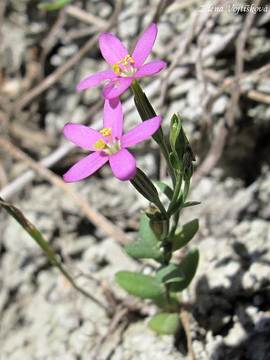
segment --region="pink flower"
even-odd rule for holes
[[[83,158],[74,165],[65,173],[63,177],[66,182],[74,182],[79,181],[93,174],[108,161],[115,177],[123,181],[131,179],[136,175],[136,161],[133,155],[126,149],[145,140],[154,134],[160,126],[161,120],[160,115],[145,121],[125,134],[123,134],[123,116],[121,102],[117,99],[112,100],[105,100],[104,109],[103,129],[98,131],[84,125],[69,123],[65,125],[63,131],[66,138],[82,148],[92,151],[92,153]]]
[[[139,39],[131,56],[128,51],[119,39],[111,33],[104,33],[99,36],[99,46],[103,57],[107,63],[111,66],[110,70],[102,71],[87,77],[78,84],[77,89],[79,91],[97,86],[104,81],[107,83],[104,88],[103,93],[104,97],[108,99],[116,98],[129,88],[134,78],[139,78],[153,75],[159,72],[166,67],[166,62],[159,60],[155,60],[145,64],[144,63],[151,51],[155,41],[157,33],[157,27],[153,22],[144,32]]]

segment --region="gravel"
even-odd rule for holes
[[[192,345],[197,359],[204,360],[268,360],[270,351],[269,339],[270,333],[269,293],[270,277],[270,218],[269,123],[270,113],[266,103],[253,101],[242,95],[235,130],[231,135],[217,168],[201,180],[191,192],[190,200],[201,201],[201,205],[184,210],[181,220],[182,224],[198,216],[200,220],[200,230],[191,246],[197,246],[200,251],[199,269],[195,278],[184,297],[191,304],[190,321]],[[18,360],[36,359],[40,360],[63,359],[67,360],[92,359],[105,360],[188,359],[183,329],[176,338],[170,336],[160,337],[147,328],[148,316],[157,310],[146,302],[141,313],[134,312],[106,336],[111,321],[102,309],[75,291],[56,269],[52,268],[35,243],[13,220],[1,213],[0,232],[0,333],[1,359]],[[116,295],[118,300],[130,301],[114,281],[114,274],[121,269],[138,270],[153,264],[139,263],[129,258],[115,239],[104,237],[104,233],[82,216],[73,203],[61,190],[37,178],[13,201],[43,233],[80,284],[100,301],[105,302],[104,291],[108,286]],[[42,130],[55,146],[63,141],[61,130],[67,121],[81,122],[87,111],[100,99],[100,88],[79,94],[75,94],[75,84],[86,74],[105,69],[95,48],[76,67],[65,74],[61,81],[48,90],[42,99],[43,113],[36,105],[34,120],[19,120],[21,125],[36,131]],[[179,112],[183,118],[185,128],[194,145],[198,159],[204,159],[210,136],[200,140],[200,133],[204,124],[205,110],[203,105],[208,96],[218,91],[219,85],[214,81],[206,88],[196,72],[194,64],[198,48],[193,44],[176,70],[180,75],[171,79],[164,107],[164,127],[167,132],[172,112]],[[2,94],[13,98],[20,94],[22,83],[17,74],[26,64],[26,49],[37,46],[53,23],[53,15],[37,15],[36,10],[30,10],[32,1],[26,0],[19,5],[17,1],[11,1],[9,13],[2,28],[4,40],[0,49],[3,60],[0,65],[7,75]],[[149,204],[137,194],[130,184],[121,184],[111,176],[110,168],[104,167],[99,173],[88,180],[71,186],[88,200],[89,204],[134,238],[141,210]],[[177,35],[181,41],[194,8],[189,7],[178,14],[167,11],[160,19],[160,34],[155,51],[159,57],[170,46],[165,57],[171,62],[178,48],[169,42]],[[246,61],[246,70],[251,72],[259,58],[262,66],[270,47],[270,41],[266,34],[266,21],[254,29],[248,41],[249,51]],[[234,63],[233,38],[223,49],[212,51],[205,61],[205,66],[222,76],[232,76]],[[238,31],[243,25],[243,17],[226,12],[215,24],[208,40],[213,49],[229,31]],[[128,0],[122,15],[118,32],[130,46],[140,21],[133,16],[140,8],[139,2]],[[157,177],[159,160],[156,144],[147,141],[135,151],[139,166],[153,178]],[[77,52],[82,40],[72,43],[57,43],[53,53],[48,56],[48,71],[66,62],[68,58]],[[211,111],[213,130],[215,134],[228,105],[228,95],[223,93],[215,102]],[[108,17],[111,10],[109,2],[88,2],[86,6],[94,15]],[[269,92],[269,81],[264,77],[243,82],[245,89]],[[80,156],[75,151],[52,170],[60,175]],[[21,163],[6,161],[10,180],[26,169]],[[42,148],[34,147],[29,155],[38,158],[52,152],[51,145]],[[137,123],[138,115],[133,111],[127,115],[127,126]],[[68,18],[62,35],[77,26],[75,20]],[[152,12],[140,20],[146,25],[151,20]],[[152,101],[160,111],[160,100],[157,94]],[[97,124],[96,115],[89,123]],[[157,4],[152,0],[149,5]]]

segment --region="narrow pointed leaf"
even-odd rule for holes
[[[139,192],[148,200],[154,204],[155,204],[162,214],[165,219],[167,216],[166,211],[164,207],[159,198],[159,196],[156,188],[152,182],[143,171],[138,168],[137,169],[136,174],[134,178],[130,180],[131,184],[135,187],[135,189]]]
[[[190,201],[185,203],[184,203],[182,207],[184,208],[189,207],[195,206],[201,204],[201,202],[195,201]]]
[[[156,114],[152,106],[147,97],[136,80],[135,79],[132,83],[131,87],[133,91],[134,95],[134,102],[142,120],[144,121],[156,116]],[[163,138],[163,133],[162,128],[159,128],[156,133],[152,136],[153,138],[158,144],[162,142]]]

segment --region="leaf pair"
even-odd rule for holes
[[[172,263],[159,269],[155,277],[135,272],[127,271],[121,271],[116,274],[116,279],[119,285],[129,293],[143,299],[151,299],[158,303],[162,304],[167,291],[174,292],[179,292],[185,289],[190,283],[195,275],[199,259],[199,253],[197,249],[189,252],[182,260],[180,264],[176,264]]]
[[[174,334],[178,331],[180,324],[179,314],[176,312],[179,308],[178,300],[175,293],[183,290],[188,287],[196,272],[199,259],[199,254],[198,250],[192,250],[182,260],[180,264],[174,264],[172,263],[166,266],[162,266],[158,271],[155,277],[135,272],[125,271],[121,271],[116,274],[116,280],[118,284],[130,294],[138,297],[142,299],[150,299],[156,303],[163,311],[152,318],[149,323],[149,327],[160,334]]]
[[[151,224],[151,221],[145,213],[141,218],[140,223],[140,227],[138,236],[137,240],[125,246],[125,250],[131,257],[139,259],[143,259],[148,258],[153,259],[159,262],[162,262],[163,256],[161,249],[161,243],[154,230],[153,229],[154,224]],[[198,230],[199,226],[198,219],[194,219],[184,225],[176,231],[176,233],[171,240],[172,246],[172,252],[180,249],[189,243],[189,242],[194,236]]]
[[[169,265],[161,267],[158,271],[156,275],[156,279],[167,286],[170,292],[180,292],[187,288],[191,282],[196,272],[199,260],[199,253],[197,249],[190,251],[182,260],[180,264],[170,263]]]

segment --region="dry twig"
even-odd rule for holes
[[[126,328],[128,324],[128,320],[127,316],[130,310],[126,307],[121,307],[116,310],[116,311],[105,334],[101,337],[94,349],[93,351],[94,353],[93,358],[96,359],[100,359],[99,355],[102,348],[107,339],[112,337],[112,335],[120,325],[121,327],[121,335]],[[108,357],[106,357],[104,360],[108,359]]]
[[[240,95],[240,80],[243,75],[244,61],[244,51],[247,39],[256,14],[257,13],[249,12],[245,20],[243,29],[240,34],[237,42],[236,51],[236,62],[234,87],[233,86],[232,93],[231,102],[228,107],[227,111],[225,115],[225,121],[221,125],[219,130],[212,143],[208,153],[206,157],[200,165],[196,171],[193,177],[193,184],[197,184],[202,176],[210,172],[215,166],[219,160],[222,155],[227,139],[229,133],[233,126],[238,103]],[[260,5],[261,0],[256,0],[252,6],[257,7]]]
[[[47,77],[39,84],[28,92],[28,93],[24,95],[16,101],[15,106],[15,110],[18,111],[22,109],[30,103],[35,98],[40,95],[54,84],[59,81],[64,74],[70,69],[75,66],[77,62],[79,62],[84,55],[85,55],[94,47],[98,40],[98,35],[93,36],[95,37],[90,38],[82,48],[65,63],[57,69]],[[106,26],[103,30],[104,31],[108,30],[115,25],[118,15],[122,7],[123,0],[118,0],[116,4],[115,10],[110,20]]]
[[[218,16],[218,13],[202,13],[198,10],[193,16],[193,19],[191,28],[188,28],[182,36],[182,40],[177,40],[181,45],[176,53],[172,62],[167,70],[164,74],[163,79],[160,95],[160,103],[163,105],[165,101],[169,83],[170,78],[174,69],[181,63],[181,60],[194,38],[199,35],[205,25],[210,17]],[[223,1],[221,0],[216,0],[216,5]]]
[[[4,168],[2,164],[0,162],[0,185],[1,187],[7,185],[8,181],[7,175]]]
[[[60,177],[56,175],[51,171],[42,166],[41,164],[33,160],[27,155],[22,151],[8,141],[0,137],[0,147],[1,147],[16,159],[24,162],[38,174],[52,184],[56,186],[62,190],[72,198],[74,202],[81,210],[86,217],[94,224],[99,228],[102,229],[105,234],[115,239],[122,244],[125,244],[129,241],[126,235],[117,227],[101,214],[95,211],[82,196],[77,193],[71,186],[66,184]]]
[[[190,330],[190,323],[189,314],[187,310],[186,310],[182,307],[180,311],[180,316],[181,322],[183,326],[186,335],[187,341],[188,353],[190,360],[196,360],[195,354],[193,350],[192,344],[192,340]]]
[[[270,95],[268,94],[263,93],[259,91],[253,90],[249,90],[251,91],[248,91],[247,95],[250,99],[270,105]]]
[[[68,5],[65,10],[68,15],[73,17],[77,19],[82,22],[86,23],[90,25],[94,25],[100,30],[102,30],[108,26],[107,21],[104,20],[88,12],[87,12],[80,8],[76,6],[70,5]]]
[[[41,44],[42,48],[42,52],[40,58],[41,70],[42,68],[44,72],[45,66],[45,61],[47,56],[53,47],[57,42],[59,38],[59,34],[61,34],[61,30],[65,24],[66,18],[64,9],[62,9],[59,13],[59,14],[55,22],[51,28],[49,32]],[[41,73],[41,77],[45,76]]]

